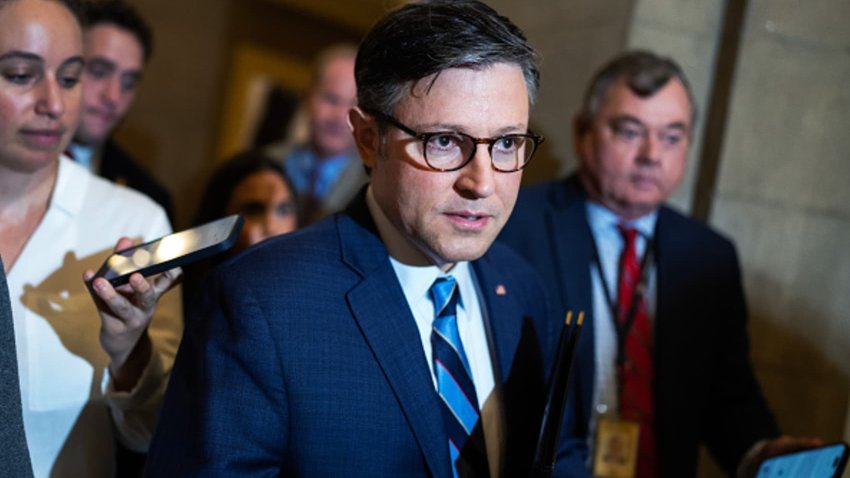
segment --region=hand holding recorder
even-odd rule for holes
[[[97,272],[86,270],[82,277],[88,284],[102,321],[100,337],[101,345],[110,358],[109,370],[117,390],[129,390],[133,388],[148,362],[151,354],[151,342],[147,331],[160,297],[180,281],[182,274],[180,267],[224,251],[233,245],[243,222],[241,216],[233,215],[191,229],[168,235],[156,240],[136,246],[126,237],[120,239],[114,250]]]

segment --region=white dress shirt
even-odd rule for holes
[[[141,194],[97,177],[69,159],[59,159],[58,175],[46,213],[24,247],[8,275],[18,358],[24,425],[35,477],[56,477],[73,476],[102,477],[113,476],[113,434],[131,449],[146,451],[159,405],[182,331],[180,291],[171,291],[161,299],[149,330],[153,345],[152,357],[135,388],[129,392],[116,392],[111,386],[107,369],[108,357],[99,344],[100,318],[82,279],[84,268],[98,269],[121,236],[148,241],[170,232],[170,225],[163,209]]]
[[[599,262],[602,267],[601,275],[596,261],[592,260],[590,264],[592,282],[595,367],[593,402],[595,411],[600,414],[611,414],[616,417],[618,410],[618,390],[616,364],[617,346],[617,335],[610,305],[612,299],[616,304],[619,275],[619,264],[624,245],[624,239],[617,226],[622,223],[637,229],[636,247],[639,260],[643,258],[649,238],[654,234],[657,212],[624,223],[616,214],[599,204],[589,201],[586,204],[587,218],[599,256]],[[650,322],[654,319],[656,297],[655,278],[656,272],[655,263],[649,264],[647,288],[644,297]],[[595,433],[595,416],[591,420],[591,427],[589,437],[591,450]],[[606,299],[606,290],[601,281],[603,276],[609,293],[615,296]]]

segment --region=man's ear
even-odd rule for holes
[[[376,120],[372,116],[365,113],[358,107],[354,107],[349,111],[348,120],[349,124],[352,129],[354,140],[364,166],[371,169],[374,168],[380,151],[380,134]]]

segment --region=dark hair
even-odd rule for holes
[[[598,113],[600,106],[612,84],[621,79],[625,81],[630,90],[639,97],[645,98],[653,95],[667,84],[673,78],[678,79],[686,91],[690,105],[692,131],[697,117],[697,108],[689,82],[679,65],[670,58],[660,56],[652,52],[643,50],[633,50],[621,54],[606,64],[595,74],[586,91],[581,108],[577,117],[577,122],[580,132],[586,131],[590,126]]]
[[[254,150],[238,154],[222,164],[217,168],[207,182],[195,220],[196,226],[219,218],[225,215],[226,208],[233,192],[242,180],[255,173],[265,171],[270,171],[279,175],[289,190],[293,201],[297,201],[296,190],[288,177],[285,173],[281,163],[270,158],[258,151]],[[296,217],[296,223],[301,224],[300,217]],[[299,210],[296,203],[295,211]]]
[[[153,42],[152,31],[149,25],[139,14],[133,6],[121,0],[91,0],[84,3],[85,29],[104,24],[112,24],[133,34],[141,45],[143,50],[145,62],[149,60],[153,51]]]
[[[360,46],[355,65],[359,107],[366,111],[376,111],[389,115],[405,89],[411,83],[449,68],[484,68],[497,63],[511,63],[521,67],[525,79],[530,102],[534,103],[539,85],[539,73],[536,66],[536,53],[528,43],[522,31],[508,19],[483,3],[473,0],[434,0],[409,3],[388,13],[369,31]]]

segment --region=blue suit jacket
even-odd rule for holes
[[[755,380],[749,358],[745,305],[737,256],[732,243],[707,227],[666,207],[659,209],[654,244],[657,272],[657,298],[654,325],[655,349],[655,414],[660,477],[695,476],[699,444],[705,443],[723,468],[732,473],[746,450],[760,439],[777,435],[778,431]],[[587,314],[577,353],[565,425],[566,445],[561,451],[562,462],[573,463],[573,471],[587,459],[588,424],[593,412],[592,398],[595,374],[592,293],[590,267],[593,256],[592,235],[586,218],[585,195],[576,176],[561,181],[546,183],[521,191],[516,208],[500,239],[513,247],[536,267],[563,310],[583,310]]]
[[[191,317],[178,354],[149,456],[148,469],[150,476],[220,475],[348,477],[417,476],[451,477],[447,442],[437,397],[415,323],[383,244],[376,234],[362,195],[344,212],[298,232],[270,240],[219,266],[208,286],[202,314]],[[482,258],[472,263],[487,308],[497,380],[501,382],[507,441],[503,476],[525,476],[530,465],[544,403],[544,372],[553,347],[544,294],[536,276],[527,265],[505,246],[496,245]]]

